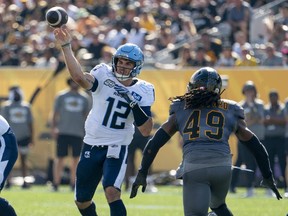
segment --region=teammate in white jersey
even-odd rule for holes
[[[4,117],[0,115],[0,193],[3,188],[4,184],[16,161],[18,156],[18,151],[16,138],[8,123]],[[0,215],[11,216],[16,216],[15,210],[14,209],[5,199],[0,197]]]
[[[101,180],[110,209],[110,216],[127,216],[126,209],[121,199],[121,187],[126,171],[126,167],[127,149],[133,137],[134,130],[133,121],[144,136],[149,136],[153,126],[153,121],[151,117],[151,107],[154,102],[154,89],[153,85],[143,80],[135,78],[141,71],[144,61],[144,57],[143,53],[139,47],[130,43],[122,45],[117,49],[115,54],[112,59],[112,67],[103,63],[96,66],[89,73],[83,72],[81,66],[75,57],[71,48],[71,36],[67,26],[63,26],[54,30],[54,34],[57,41],[61,46],[65,59],[66,65],[73,80],[85,89],[91,91],[93,102],[92,108],[85,123],[85,132],[84,143],[76,173],[75,202],[81,214],[87,216],[96,216],[96,205],[92,200],[96,189]]]

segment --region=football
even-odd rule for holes
[[[65,9],[61,7],[57,6],[50,8],[46,13],[46,20],[49,25],[54,28],[58,28],[67,23],[68,19],[68,15]]]

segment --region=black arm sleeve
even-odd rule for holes
[[[250,140],[246,141],[239,141],[243,144],[251,151],[254,156],[256,160],[263,177],[265,178],[269,178],[272,174],[270,163],[266,149],[263,145],[255,135],[253,135],[253,136]]]
[[[138,127],[144,124],[149,118],[146,114],[137,103],[132,109],[132,111],[133,113],[136,126]]]
[[[147,175],[149,168],[151,165],[159,150],[171,137],[161,128],[159,128],[156,132],[154,136],[149,140],[143,152],[143,156],[140,169],[138,170],[141,172],[146,174]]]

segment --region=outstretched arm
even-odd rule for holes
[[[91,75],[89,73],[85,73],[83,72],[80,64],[74,55],[74,54],[71,47],[71,36],[67,26],[66,27],[65,25],[60,28],[56,28],[54,31],[54,35],[57,41],[61,46],[62,50],[65,60],[66,65],[73,80],[85,89],[91,89],[95,80],[95,78]]]
[[[254,156],[256,160],[263,177],[263,181],[261,183],[263,186],[268,187],[273,190],[278,200],[282,198],[276,186],[276,184],[271,170],[270,163],[267,151],[263,145],[259,140],[255,134],[248,129],[244,120],[239,120],[236,135],[240,142],[247,147]]]
[[[135,197],[137,194],[138,189],[142,184],[142,192],[144,192],[146,188],[147,183],[146,180],[148,172],[148,171],[158,152],[161,147],[166,144],[171,137],[175,134],[177,130],[176,126],[175,115],[171,115],[167,121],[157,130],[155,134],[148,142],[145,148],[143,153],[143,157],[141,162],[141,166],[139,170],[135,180],[132,186],[130,197],[131,198]]]

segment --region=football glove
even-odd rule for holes
[[[125,99],[128,103],[131,108],[133,108],[137,103],[137,102],[130,92],[129,91],[128,89],[122,86],[120,86],[116,84],[114,87],[115,91]]]
[[[147,175],[140,171],[138,171],[136,178],[132,186],[132,189],[130,194],[130,198],[132,198],[136,197],[138,189],[142,184],[142,191],[144,194],[147,184],[147,180],[146,182]]]
[[[274,179],[272,175],[270,177],[266,179],[264,177],[260,184],[262,186],[270,188],[274,193],[275,194],[277,199],[279,200],[283,198],[282,197],[279,192],[276,186],[275,180]]]

